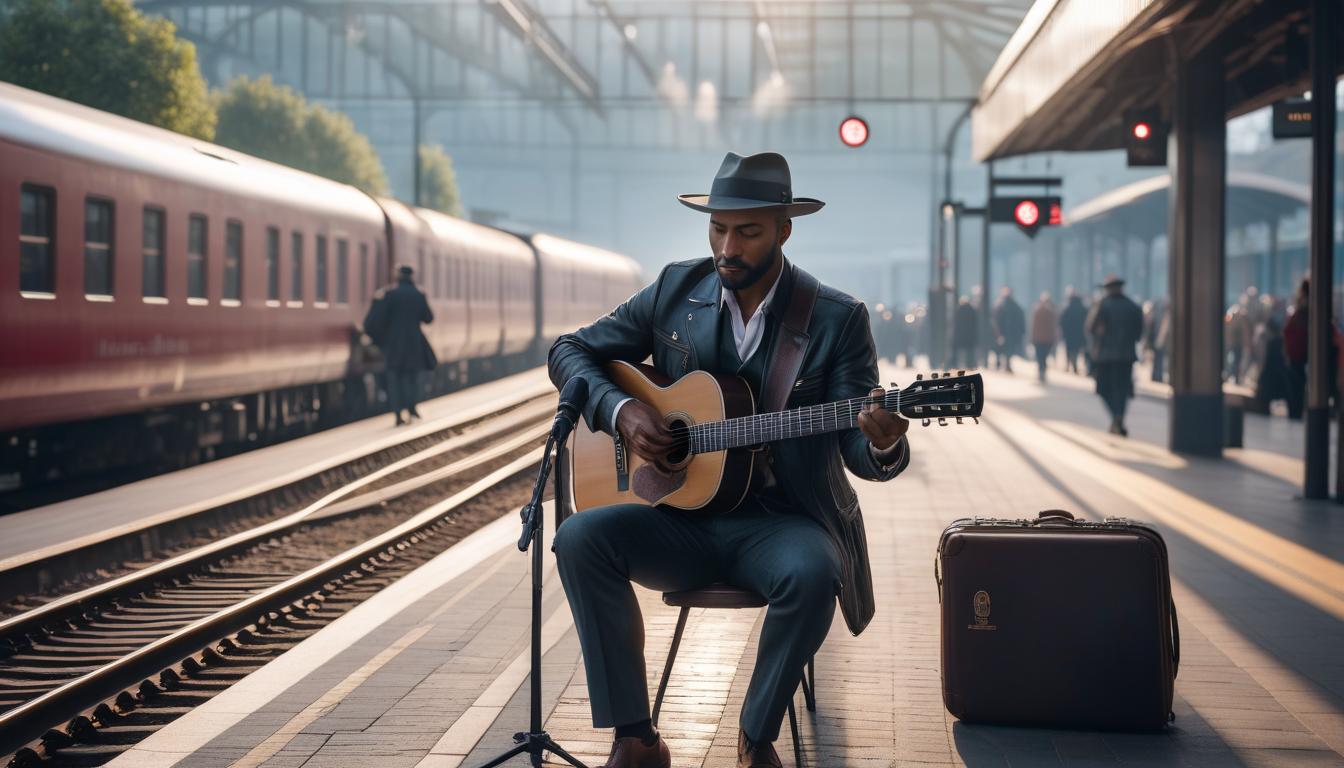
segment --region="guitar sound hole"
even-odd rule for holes
[[[689,452],[688,445],[684,440],[671,450],[666,458],[667,464],[674,468],[679,467],[687,461],[689,457]],[[667,428],[675,434],[679,433],[684,436],[689,426],[684,420],[678,419],[672,419],[667,422]]]

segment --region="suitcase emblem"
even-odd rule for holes
[[[982,590],[975,593],[973,600],[973,608],[976,622],[972,625],[968,625],[968,629],[991,631],[996,630],[996,626],[988,623],[991,611],[991,600],[987,591]]]

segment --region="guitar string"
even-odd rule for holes
[[[897,389],[886,393],[881,398],[865,396],[778,412],[769,412],[731,419],[674,428],[670,431],[674,438],[676,447],[689,447],[691,453],[699,453],[799,436],[806,431],[826,430],[828,418],[834,429],[839,429],[842,411],[847,424],[845,428],[852,428],[857,422],[857,416],[867,404],[880,404],[887,409],[894,397],[898,413],[901,405],[902,391]],[[922,392],[916,392],[912,396],[917,400]],[[939,388],[928,393],[944,391]]]

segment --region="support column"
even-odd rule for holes
[[[1169,291],[1171,298],[1170,376],[1172,396],[1169,406],[1169,448],[1175,452],[1220,458],[1223,440],[1223,399],[1221,375],[1223,365],[1222,300],[1225,287],[1225,261],[1224,256],[1226,169],[1225,140],[1225,79],[1222,53],[1211,45],[1178,64],[1173,111],[1174,158],[1169,229]]]
[[[1329,400],[1333,389],[1328,359],[1332,338],[1334,178],[1336,119],[1335,88],[1335,38],[1338,0],[1312,0],[1310,47],[1312,74],[1312,183],[1310,217],[1310,267],[1307,401],[1305,415],[1306,439],[1304,497],[1311,499],[1328,498],[1330,421]],[[1337,494],[1344,490],[1344,471],[1337,477]],[[1340,468],[1344,470],[1344,456],[1339,456]]]

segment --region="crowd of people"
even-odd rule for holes
[[[1053,357],[1062,352],[1059,368],[1096,379],[1098,391],[1112,416],[1111,432],[1125,435],[1123,401],[1133,396],[1132,364],[1146,360],[1152,381],[1167,381],[1171,326],[1169,302],[1164,298],[1146,300],[1140,307],[1123,294],[1124,280],[1112,274],[1103,281],[1101,295],[1089,302],[1071,286],[1060,304],[1047,292],[1041,293],[1028,312],[1005,286],[990,309],[988,349],[981,350],[979,289],[960,298],[952,312],[946,359],[941,368],[973,368],[980,364],[1011,372],[1014,358],[1034,359],[1038,378],[1044,384]],[[1308,281],[1304,279],[1292,300],[1260,293],[1254,286],[1246,289],[1227,311],[1224,320],[1225,381],[1245,387],[1252,393],[1250,408],[1267,414],[1275,401],[1284,400],[1290,419],[1301,419],[1305,402]],[[926,307],[912,302],[903,314],[878,304],[873,319],[878,356],[913,368],[915,354],[928,351],[929,343],[925,333]],[[1337,362],[1344,337],[1335,323],[1330,363],[1335,392],[1344,392]],[[1123,369],[1112,365],[1128,361]]]

